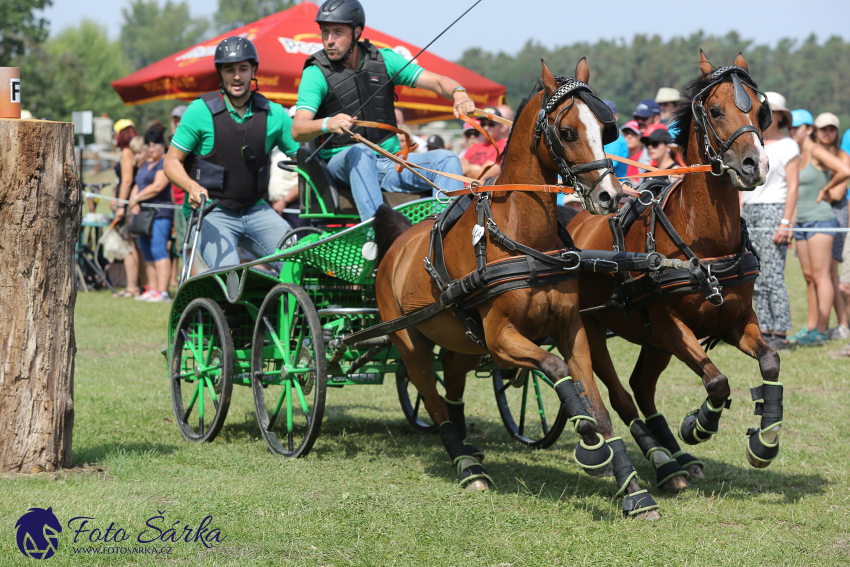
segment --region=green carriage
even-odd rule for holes
[[[345,347],[340,338],[381,322],[375,297],[376,250],[371,220],[347,227],[355,216],[344,192],[336,190],[322,170],[308,172],[303,156],[298,156],[303,168],[295,168],[300,175],[302,217],[321,219],[325,226],[296,229],[283,239],[276,254],[250,263],[209,271],[186,280],[178,289],[171,310],[166,354],[174,412],[181,433],[188,442],[212,441],[222,428],[229,408],[234,383],[252,388],[256,416],[263,437],[273,454],[298,457],[308,453],[320,432],[327,389],[358,385],[382,385],[388,373],[394,376],[403,413],[412,427],[425,431],[437,429],[427,416],[418,393],[409,383],[398,353],[386,335]],[[499,369],[485,356],[475,375],[492,379],[499,411],[508,431],[518,442],[531,447],[547,447],[557,439],[567,422],[551,383],[541,373]],[[446,204],[429,197],[394,206],[414,223],[445,209]],[[435,380],[442,381],[441,351],[435,350]],[[270,264],[280,266],[280,273],[267,270]]]

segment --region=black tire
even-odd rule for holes
[[[294,246],[301,237],[311,234],[320,234],[323,232],[321,228],[307,226],[288,230],[278,243],[277,248],[282,250]]]
[[[399,368],[396,374],[396,383],[398,396],[402,411],[407,421],[414,430],[422,432],[433,432],[437,431],[437,426],[431,419],[424,407],[421,396],[409,380],[407,371],[402,362],[399,362]],[[442,377],[435,371],[435,379],[438,383],[438,390],[442,390],[441,395],[445,394]]]
[[[509,433],[518,443],[529,448],[538,449],[549,447],[559,438],[568,420],[567,411],[563,408],[551,382],[541,373],[535,370],[521,369],[512,369],[504,370],[494,369],[493,374],[493,383],[497,406],[504,425]],[[556,413],[554,421],[550,419]]]
[[[295,458],[307,455],[320,433],[325,403],[327,375],[325,350],[320,321],[312,302],[305,291],[298,285],[283,283],[275,286],[267,295],[259,311],[253,335],[251,365],[252,387],[256,414],[261,433],[271,452],[276,455]],[[289,372],[282,376],[282,368],[290,368]]]
[[[183,437],[189,442],[210,442],[218,435],[224,423],[228,411],[232,393],[233,353],[231,334],[224,313],[217,303],[207,298],[197,298],[188,304],[179,321],[174,336],[169,367],[173,408],[178,427]],[[211,407],[215,410],[211,420],[207,420],[207,410]],[[191,425],[193,411],[197,416],[197,428]],[[191,388],[184,388],[184,384],[194,384]]]

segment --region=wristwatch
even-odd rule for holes
[[[456,92],[462,92],[466,94],[468,94],[466,89],[462,87],[458,87],[454,88],[451,94],[452,98]]]
[[[784,218],[780,220],[780,224],[785,226],[789,226],[790,224],[790,220]]]

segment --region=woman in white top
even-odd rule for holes
[[[769,159],[769,170],[764,185],[749,192],[741,192],[742,214],[750,228],[761,227],[775,231],[751,231],[750,237],[761,259],[761,273],[755,284],[753,302],[765,340],[774,349],[787,349],[786,334],[792,328],[789,299],[784,280],[786,253],[793,234],[789,231],[776,229],[788,229],[794,224],[797,197],[800,150],[798,144],[780,131],[791,126],[791,114],[785,105],[785,98],[777,92],[767,92],[767,98],[773,113],[773,120],[770,126],[763,134],[765,149]]]

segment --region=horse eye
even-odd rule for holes
[[[574,139],[575,138],[574,134],[572,130],[567,128],[564,128],[560,130],[560,137],[565,141],[570,141]]]
[[[712,106],[709,110],[711,117],[716,119],[722,115],[722,113],[718,107],[714,106]]]

